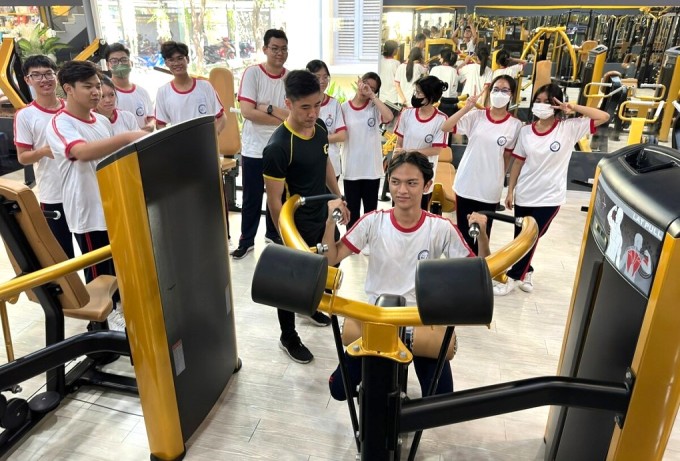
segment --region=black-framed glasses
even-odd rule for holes
[[[49,71],[44,73],[40,73],[36,72],[29,74],[29,78],[30,78],[35,81],[42,81],[43,79],[48,81],[55,80],[56,78],[56,73],[52,71]]]
[[[273,47],[269,46],[267,47],[274,55],[281,54],[287,54],[289,50],[288,51],[288,47]]]
[[[505,95],[511,95],[512,93],[512,91],[510,89],[506,88],[492,88],[491,93],[501,93]]]
[[[130,59],[126,57],[122,57],[124,58],[112,58],[108,60],[108,63],[113,66],[120,64],[122,64],[126,65],[130,63]]]

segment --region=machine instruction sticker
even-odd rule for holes
[[[613,192],[602,176],[599,177],[591,228],[599,247],[603,250],[606,258],[618,272],[644,295],[648,296],[652,286],[654,272],[657,265],[661,249],[664,232],[627,204]]]
[[[172,346],[173,358],[176,376],[178,376],[184,371],[186,367],[182,341],[180,339]]]

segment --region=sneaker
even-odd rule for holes
[[[309,318],[314,325],[321,327],[325,327],[331,325],[331,319],[321,311],[317,311]]]
[[[288,354],[293,361],[304,364],[308,363],[312,361],[314,357],[307,347],[303,345],[299,337],[295,337],[294,339],[284,343],[283,340],[280,340],[279,347]]]
[[[251,245],[246,247],[239,245],[235,250],[230,253],[233,258],[233,259],[238,260],[243,259],[246,255],[254,250],[254,245]]]
[[[506,296],[514,290],[515,286],[515,282],[512,278],[508,277],[507,283],[494,282],[493,289],[495,296]]]
[[[124,317],[121,309],[116,309],[111,312],[107,318],[108,325],[110,330],[115,331],[125,331],[126,325]]]
[[[521,281],[519,285],[520,289],[525,292],[530,293],[532,292],[534,287],[533,288],[532,278],[533,272],[527,272],[524,277]]]
[[[266,244],[276,243],[277,244],[283,245],[283,242],[280,236],[271,237],[265,236],[264,240]]]
[[[229,240],[228,238],[228,253],[231,254],[235,251],[236,247],[230,238]]]

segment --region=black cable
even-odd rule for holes
[[[65,400],[67,399],[84,403],[96,406],[107,409],[113,411],[125,414],[134,416],[143,417],[143,415],[130,412],[123,410],[117,409],[100,404],[93,402],[91,402],[73,397],[68,397],[68,396],[63,399]]]

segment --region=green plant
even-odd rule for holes
[[[327,89],[326,93],[330,96],[335,98],[341,105],[343,103],[348,99],[344,91],[339,84],[338,86],[335,81],[331,81]]]
[[[23,58],[33,55],[41,54],[53,57],[58,50],[68,48],[68,45],[61,43],[55,32],[41,23],[30,24],[19,30],[19,36],[17,39],[18,51]]]

